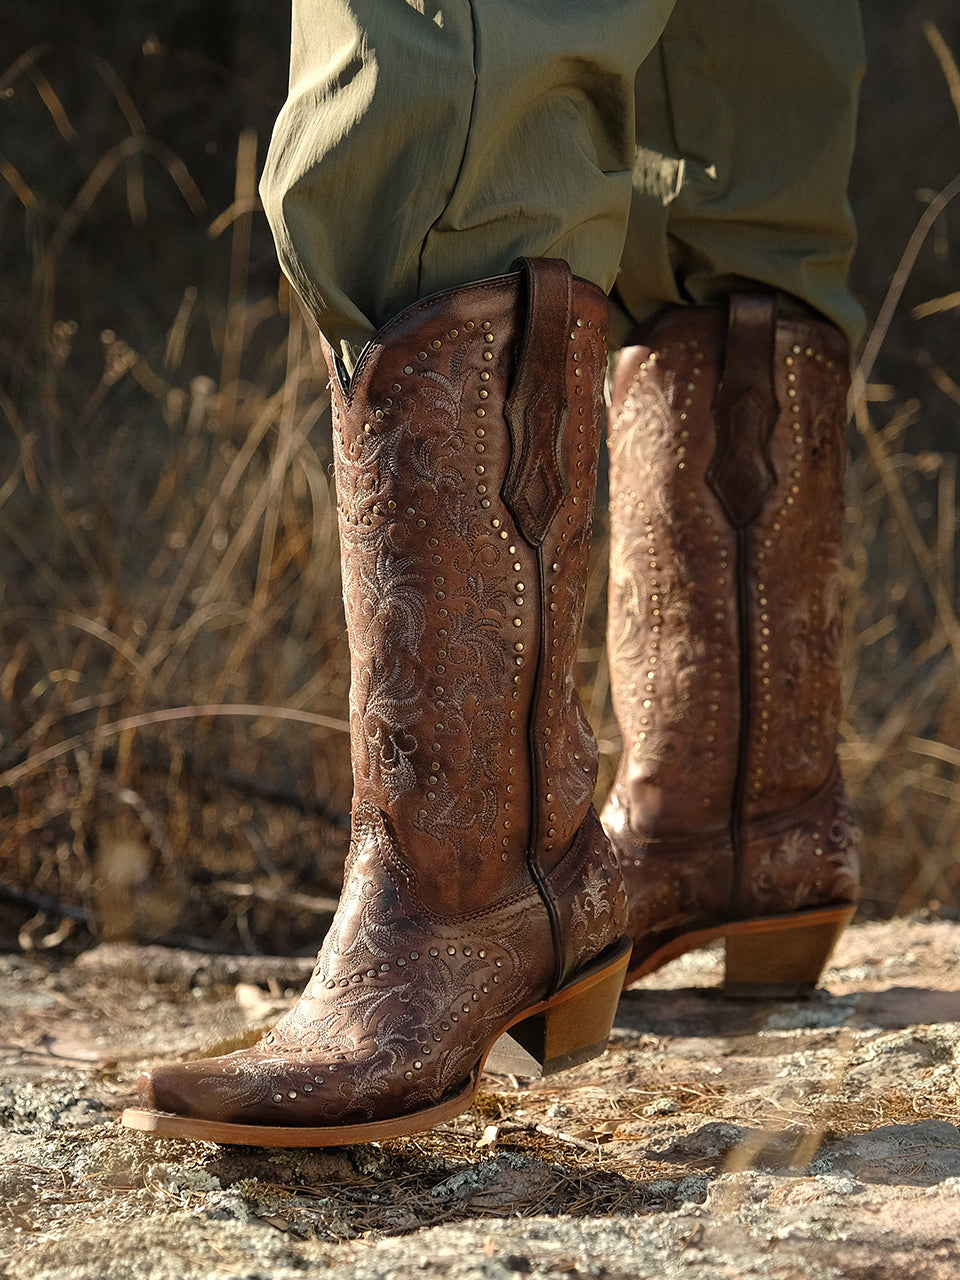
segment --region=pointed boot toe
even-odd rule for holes
[[[206,1068],[220,1060],[208,1060],[189,1063],[158,1064],[141,1073],[137,1081],[138,1100],[141,1107],[153,1111],[199,1118],[218,1118],[224,1108],[222,1095],[218,1106],[204,1082],[210,1075]]]
[[[137,1094],[140,1104],[145,1107],[159,1110],[163,1108],[158,1101],[155,1086],[155,1077],[158,1072],[162,1073],[163,1068],[153,1068],[142,1072],[136,1081]]]

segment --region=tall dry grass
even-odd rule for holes
[[[27,258],[1,330],[0,537],[4,566],[0,628],[0,918],[22,947],[53,947],[70,936],[158,938],[253,950],[311,949],[327,921],[344,850],[350,779],[345,726],[348,660],[342,615],[325,386],[314,333],[295,307],[253,284],[252,245],[264,239],[256,196],[257,136],[245,130],[237,147],[233,201],[212,211],[177,154],[149,137],[134,104],[108,67],[101,75],[116,105],[117,132],[59,208],[9,161],[1,160],[0,244],[25,244]],[[905,278],[938,213],[931,204],[906,252],[864,356],[854,402],[849,518],[847,710],[841,752],[865,833],[866,912],[960,909],[957,839],[960,813],[960,630],[956,583],[956,455],[912,448],[910,430],[924,406],[872,381],[872,367]],[[107,199],[126,208],[124,235],[150,294],[151,271],[171,271],[170,252],[153,261],[149,202],[160,187],[204,225],[220,274],[185,288],[172,312],[87,331],[69,312],[75,245]],[[605,546],[601,517],[580,668],[603,753],[601,789],[611,780],[619,749],[604,648]],[[38,49],[6,71],[0,90],[16,89],[70,147],[84,147]],[[959,371],[931,367],[931,381],[960,406]],[[937,52],[952,88],[960,82],[943,42]],[[945,322],[959,301],[941,301]]]
[[[304,932],[315,932],[336,887],[350,787],[344,716],[348,677],[339,589],[336,513],[325,420],[328,400],[314,333],[282,299],[250,295],[251,228],[259,213],[256,191],[257,138],[247,130],[238,141],[234,200],[206,219],[211,248],[225,238],[230,244],[211,298],[189,285],[167,326],[144,351],[110,328],[91,336],[60,312],[60,282],[71,269],[70,244],[122,183],[133,237],[142,236],[142,270],[150,272],[143,164],[146,155],[198,218],[204,202],[181,160],[145,135],[135,111],[115,85],[128,133],[110,146],[56,218],[39,223],[44,197],[8,163],[0,170],[14,199],[5,212],[20,219],[33,261],[2,343],[3,482],[0,486],[0,540],[5,568],[0,626],[0,862],[4,884],[30,916],[19,932],[23,946],[59,940],[71,918],[109,936],[197,935],[247,947],[303,942],[278,905],[293,887],[301,894]],[[36,96],[61,135],[74,132],[55,86],[43,75]],[[43,51],[33,51],[8,70],[0,88],[36,86]]]

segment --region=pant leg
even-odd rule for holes
[[[675,0],[461,0],[294,0],[290,92],[276,126],[260,189],[283,267],[331,343],[350,357],[391,315],[428,293],[508,270],[518,255],[565,257],[576,274],[610,291],[626,236],[634,145],[634,84],[636,69],[656,43]]]
[[[847,273],[854,246],[854,229],[846,196],[863,62],[859,9],[856,0],[731,0],[722,4],[678,0],[654,54],[643,64],[636,81],[637,149],[628,237],[614,298],[619,304],[615,335],[623,339],[630,328],[670,303],[709,302],[746,283],[768,285],[836,323],[853,342],[861,333],[862,312],[847,288]]]

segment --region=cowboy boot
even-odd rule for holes
[[[519,272],[444,292],[413,305],[384,327],[364,352],[348,386],[343,386],[329,349],[344,591],[351,660],[351,744],[354,774],[353,831],[340,904],[308,985],[296,1004],[255,1047],[215,1059],[158,1067],[140,1078],[142,1108],[124,1113],[127,1125],[184,1137],[279,1146],[336,1145],[409,1134],[451,1118],[471,1105],[488,1052],[506,1031],[549,1072],[583,1061],[604,1049],[631,949],[625,934],[626,901],[617,864],[591,803],[598,753],[572,682],[585,596],[605,366],[606,299],[600,289],[572,277],[565,262],[537,260]]]
[[[726,938],[726,990],[741,994],[797,994],[814,986],[839,933],[854,913],[858,889],[857,838],[836,757],[841,691],[843,439],[849,362],[845,340],[827,323],[777,318],[774,300],[767,295],[734,295],[727,307],[673,308],[652,321],[618,360],[610,427],[611,561],[608,642],[613,700],[625,740],[619,772],[602,816],[627,882],[633,948],[628,983],[710,940]]]

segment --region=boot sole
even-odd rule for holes
[[[828,908],[816,908],[789,914],[729,922],[681,934],[662,945],[639,964],[629,966],[624,984],[628,986],[682,955],[722,938],[726,944],[724,994],[740,998],[789,998],[809,994],[815,987],[838,939],[857,911],[855,903]]]
[[[120,1122],[125,1127],[166,1137],[265,1147],[327,1147],[379,1141],[413,1134],[453,1119],[471,1106],[478,1090],[480,1077],[501,1036],[520,1044],[546,1075],[597,1057],[605,1050],[630,957],[632,942],[626,936],[578,974],[572,982],[547,999],[517,1014],[501,1028],[459,1093],[433,1106],[388,1119],[351,1124],[316,1127],[263,1125],[214,1121],[138,1108],[125,1108]],[[510,1048],[499,1061],[512,1060]]]

